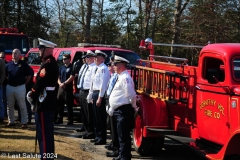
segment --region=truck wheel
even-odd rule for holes
[[[145,156],[149,155],[151,150],[153,146],[153,138],[151,137],[143,137],[142,130],[143,132],[142,125],[142,119],[138,113],[136,113],[135,116],[135,126],[132,133],[133,144],[135,151],[139,153],[141,156]]]

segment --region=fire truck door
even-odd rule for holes
[[[225,83],[225,71],[220,68],[223,63],[221,60],[213,58],[209,58],[207,62],[207,59],[203,64],[205,63],[206,71],[206,73],[203,72],[202,79],[200,82],[199,80],[196,87],[197,89],[197,100],[196,104],[197,122],[200,137],[205,139],[211,141],[222,144],[224,144],[226,137],[229,137],[228,106],[229,106],[230,94],[227,88],[229,87]],[[208,61],[210,64],[209,66]]]

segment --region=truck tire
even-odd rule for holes
[[[153,146],[153,138],[151,137],[143,137],[142,134],[142,119],[140,115],[139,115],[137,111],[135,114],[134,121],[135,119],[135,126],[132,132],[133,145],[136,152],[138,152],[141,156],[145,156],[149,155]]]

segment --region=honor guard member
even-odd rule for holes
[[[95,53],[90,50],[88,50],[87,53],[84,58],[86,58],[85,59],[87,66],[84,70],[82,74],[81,73],[80,81],[78,85],[81,102],[81,107],[83,108],[83,112],[82,115],[84,115],[85,121],[84,126],[86,130],[86,133],[81,137],[84,139],[91,139],[95,138],[94,132],[93,115],[92,103],[88,103],[86,98],[87,98],[91,84],[92,80],[92,77],[95,73],[96,68],[96,64],[94,62]]]
[[[59,68],[59,72],[58,83],[59,85],[57,98],[58,100],[58,104],[59,110],[56,111],[56,117],[59,113],[59,119],[54,123],[57,124],[62,124],[63,122],[64,107],[65,103],[67,106],[68,116],[68,120],[67,125],[72,125],[73,123],[73,103],[74,99],[73,94],[73,85],[74,75],[72,64],[70,63],[71,59],[71,55],[69,54],[64,54],[63,57],[63,63],[64,65]]]
[[[85,125],[86,121],[86,117],[83,110],[82,104],[82,100],[80,96],[79,97],[79,104],[81,108],[80,111],[81,116],[82,120],[82,125],[80,129],[76,129],[77,132],[84,132],[86,130],[85,127],[86,129]],[[80,80],[83,73],[86,68],[87,68],[88,64],[87,64],[85,59],[86,59],[85,55],[83,55],[82,58],[83,63],[84,63],[81,67],[78,74],[77,85],[78,90],[80,87]],[[78,138],[82,138],[83,135],[85,135],[85,133],[79,136],[81,137]],[[80,93],[80,90],[79,91]]]
[[[50,155],[53,156],[46,159],[54,159],[54,145],[54,127],[53,123],[54,117],[54,113],[57,108],[57,90],[58,70],[58,66],[56,61],[54,57],[52,56],[54,47],[57,45],[49,41],[38,38],[39,42],[39,54],[42,61],[41,66],[37,74],[36,78],[36,82],[28,95],[32,98],[32,104],[34,105],[36,129],[36,134],[39,146],[41,157],[43,160],[45,155]]]
[[[136,101],[136,94],[133,81],[127,70],[127,63],[129,63],[129,61],[124,58],[117,55],[115,55],[114,60],[114,69],[115,71],[118,75],[118,80],[117,80],[111,93],[110,92],[109,101],[110,107],[108,112],[110,116],[114,116],[116,118],[117,124],[117,128],[120,148],[119,149],[119,155],[117,158],[113,158],[113,160],[130,160],[131,158],[131,142],[130,131],[132,130],[134,122],[134,109],[137,110]]]
[[[107,85],[110,78],[110,73],[107,67],[104,63],[106,57],[107,59],[107,54],[99,50],[96,50],[95,53],[96,55],[95,60],[95,64],[97,65],[94,76],[92,80],[92,84],[87,98],[89,104],[92,101],[93,110],[94,114],[94,121],[95,135],[95,139],[91,140],[92,143],[93,141],[95,145],[101,145],[106,144],[106,116],[105,102],[104,95],[107,88]]]
[[[6,93],[8,105],[8,115],[9,123],[5,126],[7,127],[16,125],[14,123],[15,119],[14,110],[14,107],[16,100],[18,104],[20,109],[21,117],[22,128],[27,128],[27,109],[25,100],[26,90],[26,86],[29,82],[31,78],[31,75],[29,65],[22,60],[20,59],[21,53],[19,49],[14,49],[12,52],[12,61],[7,64],[6,67],[6,76],[8,79],[8,84],[6,88]]]

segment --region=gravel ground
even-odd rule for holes
[[[132,147],[132,160],[194,160],[205,160],[205,158],[201,157],[191,150],[183,145],[168,139],[165,139],[165,143],[162,149],[162,151],[156,153],[152,153],[149,157],[141,157]],[[81,134],[75,131],[76,128],[80,128],[82,124],[78,122],[75,121],[74,125],[67,126],[66,123],[66,116],[64,119],[64,124],[59,125],[55,125],[55,133],[60,135],[64,135],[65,136],[70,137],[79,142],[79,147],[78,149],[84,151],[82,152],[87,152],[91,153],[92,157],[97,160],[108,160],[112,159],[105,156],[105,155],[107,151],[104,147],[104,145],[95,146],[95,145],[90,142],[90,140],[86,139],[79,138],[77,137]],[[110,142],[110,134],[109,136],[110,131],[108,129],[107,134],[108,132],[108,138],[107,142]],[[83,157],[80,159],[88,159],[88,157]]]

